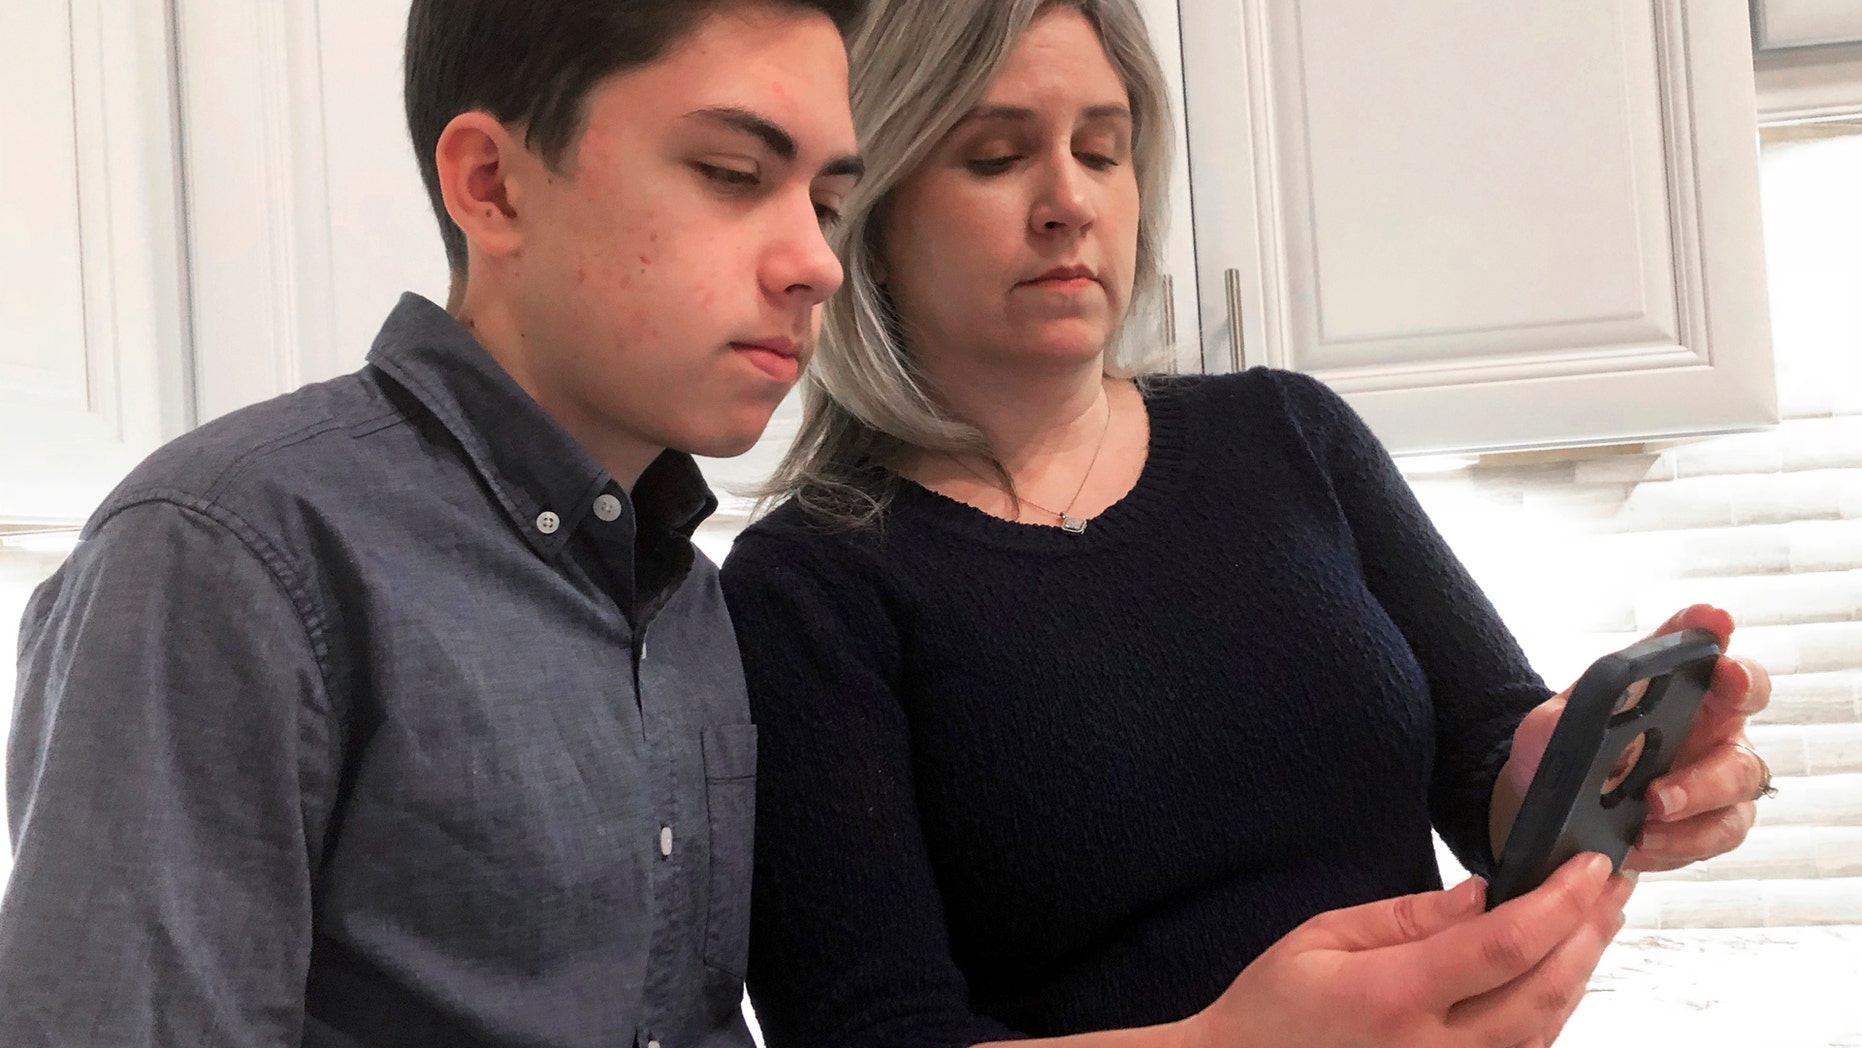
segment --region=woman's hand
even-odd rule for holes
[[[1769,773],[1744,735],[1747,718],[1768,706],[1771,688],[1768,673],[1749,659],[1723,656],[1717,661],[1708,693],[1670,771],[1650,784],[1649,813],[1641,838],[1625,859],[1624,868],[1634,871],[1671,870],[1730,851],[1743,842],[1755,819],[1755,801],[1769,782]],[[1514,733],[1513,749],[1495,792],[1495,827],[1509,826],[1570,694],[1569,688],[1530,712]],[[1714,633],[1724,650],[1735,627],[1728,612],[1708,605],[1693,605],[1679,612],[1656,630],[1652,637],[1696,627]],[[1496,854],[1502,834],[1496,831]]]
[[[1182,1048],[1493,1048],[1500,1045],[1538,1048],[1550,1045],[1574,1010],[1605,947],[1619,929],[1631,882],[1610,875],[1610,863],[1602,855],[1586,854],[1572,859],[1536,890],[1483,914],[1484,887],[1474,879],[1452,890],[1414,895],[1320,914],[1295,929],[1249,965],[1213,1005],[1181,1024]]]

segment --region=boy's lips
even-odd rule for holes
[[[761,349],[777,355],[794,358],[800,356],[800,346],[792,339],[781,337],[753,341],[733,342],[732,347],[739,349]]]
[[[799,376],[802,364],[801,345],[785,337],[751,342],[732,342],[731,347],[770,378],[788,384],[793,384]]]

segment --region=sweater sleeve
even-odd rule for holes
[[[970,1011],[965,980],[950,955],[944,912],[916,809],[909,722],[899,692],[906,607],[878,564],[846,536],[764,527],[740,538],[721,574],[739,641],[760,742],[749,991],[769,1048],[955,1048],[1019,1035]]]
[[[1527,712],[1550,695],[1499,615],[1433,525],[1387,452],[1352,408],[1327,386],[1309,376],[1288,372],[1278,374],[1291,414],[1329,480],[1351,532],[1368,586],[1405,637],[1428,682],[1435,716],[1436,759],[1429,796],[1433,825],[1468,870],[1491,878],[1495,864],[1487,827],[1491,797],[1498,771],[1510,753],[1512,733]]]

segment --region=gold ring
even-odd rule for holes
[[[1763,776],[1761,785],[1752,800],[1775,797],[1780,790],[1772,784],[1772,774],[1768,764],[1762,756],[1752,746],[1745,742],[1734,740],[1730,744],[1749,753],[1759,762]]]

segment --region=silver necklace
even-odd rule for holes
[[[1056,517],[1062,530],[1075,535],[1084,533],[1089,522],[1086,518],[1073,516],[1072,511],[1093,471],[1108,433],[1112,408],[1109,395],[1106,399],[1107,408],[1101,431],[1092,456],[1075,492],[1063,510],[1058,511],[1004,489],[1004,493],[1042,512]],[[997,482],[978,473],[956,456],[946,452],[946,456],[971,475],[995,487]]]

